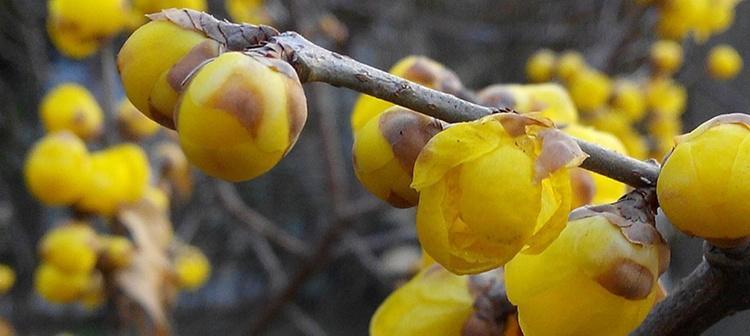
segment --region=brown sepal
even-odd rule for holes
[[[504,272],[502,267],[494,270],[480,274],[470,276],[468,282],[469,292],[474,298],[474,312],[467,320],[462,329],[462,336],[496,336],[503,335],[508,317],[515,314],[517,310],[508,300],[504,283]]]
[[[229,50],[238,51],[260,46],[280,34],[275,28],[263,25],[237,24],[219,20],[209,14],[191,9],[180,9],[170,8],[157,13],[146,15],[150,20],[158,20],[169,21],[183,28],[197,31],[202,33],[208,37],[221,43]]]
[[[446,123],[437,119],[421,114],[400,106],[395,106],[385,111],[379,118],[379,127],[380,131],[391,146],[394,156],[399,162],[403,169],[411,175],[413,171],[416,160],[421,151],[430,139],[445,128]]]
[[[589,156],[579,146],[574,139],[558,129],[554,128],[548,128],[539,132],[539,136],[542,141],[542,149],[535,163],[535,179],[540,180],[561,169],[575,167],[581,164]]]
[[[663,273],[668,265],[670,257],[670,251],[665,241],[656,228],[656,211],[658,204],[655,188],[640,188],[627,193],[616,202],[611,204],[581,207],[570,213],[569,221],[595,216],[603,216],[611,223],[619,228],[626,239],[632,243],[644,246],[653,245],[659,247],[659,274]]]

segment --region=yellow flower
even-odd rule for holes
[[[137,109],[151,119],[166,127],[174,129],[173,115],[178,96],[183,89],[182,84],[195,68],[207,60],[219,55],[220,44],[195,31],[183,29],[170,22],[156,20],[142,26],[129,37],[118,54],[117,61],[124,89],[129,99]]]
[[[542,250],[561,230],[570,207],[570,182],[567,168],[578,164],[586,157],[572,140],[553,128],[549,120],[509,113],[499,113],[471,122],[455,124],[433,137],[419,155],[415,165],[412,187],[421,193],[417,215],[417,230],[420,242],[427,253],[450,271],[458,274],[475,273],[501,266],[527,245],[534,251]]]
[[[727,80],[732,79],[737,76],[743,67],[743,60],[739,53],[731,46],[726,44],[722,44],[711,49],[708,57],[706,66],[711,77],[718,80]]]
[[[202,286],[207,281],[210,274],[211,268],[210,262],[200,250],[194,247],[188,246],[189,247],[184,247],[179,251],[175,261],[175,270],[177,277],[178,283],[181,288],[187,289],[192,291]]]
[[[415,206],[418,201],[418,193],[411,187],[414,164],[421,150],[432,137],[443,129],[444,124],[436,119],[420,114],[399,106],[394,106],[372,119],[356,133],[352,152],[356,176],[366,189],[379,198],[396,207],[403,208]]]
[[[40,243],[40,253],[45,262],[50,264],[63,271],[71,273],[86,273],[92,271],[97,259],[96,254],[96,250],[98,242],[96,234],[92,228],[85,222],[70,221],[47,232],[42,239]]]
[[[510,84],[492,85],[484,89],[477,94],[479,103],[486,106],[500,108],[512,108],[517,111],[523,113],[536,112],[560,125],[575,124],[578,120],[578,112],[568,93],[563,87],[558,84],[550,83],[544,84],[534,84],[524,85]]]
[[[72,133],[65,131],[47,135],[38,141],[28,153],[24,167],[24,172],[26,184],[32,195],[47,205],[67,205],[73,203],[81,197],[88,179],[91,168],[91,163],[89,155],[84,143]]]
[[[619,182],[608,177],[585,170],[581,168],[575,168],[571,173],[572,182],[573,208],[588,204],[602,204],[614,202],[618,199],[626,192],[627,186]],[[565,128],[564,132],[573,137],[602,146],[602,147],[622,154],[627,155],[627,152],[622,142],[614,135],[589,127],[572,124]]]
[[[465,276],[458,276],[450,273],[438,265],[434,265],[423,270],[406,284],[395,291],[382,303],[373,316],[370,323],[370,336],[383,336],[398,335],[402,336],[435,335],[460,335],[465,322],[472,313],[474,300],[469,292],[468,285],[469,278]]]
[[[554,76],[556,68],[556,56],[554,52],[548,49],[541,49],[530,56],[526,64],[526,75],[530,82],[538,83],[550,81]]]
[[[112,215],[117,208],[123,204],[137,201],[142,197],[148,185],[149,173],[149,166],[147,156],[141,147],[133,144],[120,144],[92,154],[91,158],[92,164],[92,171],[82,197],[76,205],[78,209],[107,216]]]
[[[684,87],[670,78],[658,77],[650,81],[646,87],[646,96],[647,104],[654,112],[679,116],[684,112],[687,101],[687,92]]]
[[[192,79],[184,92],[176,114],[178,118],[177,127],[181,146],[189,161],[209,175],[230,181],[249,180],[262,174],[274,167],[295,143],[306,121],[307,111],[305,96],[296,73],[288,63],[278,60],[235,52],[223,54],[200,69]]]
[[[133,245],[130,240],[123,236],[111,235],[104,235],[99,237],[101,244],[100,248],[102,260],[102,264],[111,269],[121,269],[129,266],[132,261],[135,250]]]
[[[575,77],[582,72],[586,70],[587,64],[583,56],[580,52],[574,51],[564,51],[559,57],[557,64],[557,76],[564,81],[568,81]]]
[[[638,159],[643,160],[647,159],[649,152],[647,143],[645,139],[634,127],[625,114],[612,110],[605,110],[593,117],[590,121],[591,125],[598,130],[610,133],[616,136],[622,143],[625,147],[627,154],[632,157]]]
[[[505,266],[505,277],[508,297],[513,304],[517,305],[519,322],[524,334],[541,336],[550,335],[626,335],[638,326],[654,305],[659,294],[658,277],[668,264],[669,254],[668,248],[655,228],[654,214],[631,215],[640,208],[619,202],[613,205],[579,209],[571,214],[571,219],[557,239],[540,254],[519,254]],[[588,307],[585,309],[571,309],[571,307]],[[625,218],[623,213],[633,216]],[[555,312],[552,318],[549,312]]]
[[[683,62],[683,50],[681,45],[677,42],[669,40],[661,40],[656,42],[651,46],[650,55],[650,60],[657,72],[668,74],[676,72],[681,66]]]
[[[657,24],[657,30],[663,38],[679,40],[687,36],[691,31],[696,33],[695,37],[700,42],[704,41],[708,36],[697,30],[696,29],[705,18],[711,5],[708,0],[672,0],[665,1],[661,8],[661,16]]]
[[[626,118],[631,121],[640,121],[646,115],[646,100],[644,94],[636,83],[628,80],[620,80],[616,82],[611,104],[614,109],[623,113]]]
[[[34,288],[43,298],[52,303],[70,303],[78,299],[83,292],[87,288],[88,282],[88,273],[67,273],[48,263],[42,263],[37,268],[34,275]]]
[[[257,25],[270,23],[271,19],[266,11],[264,7],[264,0],[225,0],[225,7],[232,21],[240,23],[248,23]]]
[[[97,39],[89,37],[82,37],[72,34],[66,33],[52,22],[49,19],[47,25],[47,30],[50,40],[59,52],[66,57],[78,60],[83,59],[92,55],[97,52],[100,47],[102,42]]]
[[[124,137],[133,140],[141,140],[156,134],[160,129],[160,125],[148,118],[143,114],[125,97],[119,104],[117,112],[117,120],[119,128]]]
[[[408,56],[397,62],[389,71],[391,74],[433,89],[453,94],[457,93],[462,87],[459,79],[453,72],[447,69],[441,64],[433,60],[423,56]],[[364,94],[361,94],[357,100],[353,108],[351,118],[351,125],[352,129],[355,133],[365,125],[368,121],[395,104]]]
[[[0,295],[7,293],[14,284],[16,279],[16,275],[12,268],[4,264],[0,264]]]
[[[729,114],[716,117],[706,122],[691,132],[675,139],[676,146],[663,165],[657,187],[658,198],[663,211],[675,226],[685,233],[712,240],[717,243],[746,238],[750,233],[750,209],[746,205],[746,201],[750,195],[750,186],[747,182],[750,171],[745,163],[750,153],[746,140],[750,134],[750,117],[744,114]]]
[[[583,111],[593,111],[603,106],[609,100],[612,90],[612,84],[610,78],[604,74],[596,70],[589,69],[576,76],[569,82],[568,87],[571,96],[576,106]]]
[[[51,91],[45,95],[40,106],[40,118],[47,132],[54,132],[64,130],[69,130],[84,140],[88,140],[96,137],[101,133],[103,125],[103,118],[101,108],[95,99],[86,88],[74,83],[65,83],[56,87]]]
[[[116,34],[123,29],[127,22],[129,13],[129,3],[125,0],[48,0],[48,6],[47,27],[52,41],[59,50],[67,56],[74,58],[82,58],[94,53],[99,46],[101,41]]]
[[[170,188],[169,191],[173,191],[175,196],[184,200],[188,198],[192,191],[193,182],[192,181],[191,168],[183,151],[177,144],[169,141],[165,141],[157,145],[155,150],[157,161],[162,163],[159,180],[169,183],[165,186]]]

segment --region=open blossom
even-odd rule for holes
[[[586,157],[574,141],[553,127],[549,120],[530,115],[521,115],[513,113],[499,113],[471,122],[455,124],[433,137],[420,154],[415,165],[412,187],[421,193],[417,215],[417,230],[420,242],[427,253],[447,269],[458,274],[477,273],[503,265],[527,245],[529,251],[538,252],[551,242],[563,228],[570,208],[571,196],[568,168],[576,166]]]

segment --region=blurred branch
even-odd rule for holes
[[[272,293],[276,291],[287,282],[288,278],[286,273],[278,257],[266,238],[253,235],[251,237],[251,247],[254,251],[256,256],[268,275],[269,286]]]
[[[634,336],[683,336],[698,335],[723,318],[741,310],[750,309],[750,245],[746,243],[740,247],[732,249],[722,249],[706,243],[703,260],[690,275],[683,280],[663,301],[657,304],[637,330],[630,334]]]
[[[313,319],[304,312],[301,308],[293,304],[289,304],[285,309],[285,315],[294,323],[298,330],[302,332],[304,335],[313,336],[323,336],[328,335],[319,324]]]
[[[308,250],[308,246],[302,241],[286,232],[266,217],[246,205],[233,185],[225,182],[217,181],[215,185],[218,192],[219,199],[221,203],[233,217],[237,219],[253,232],[259,234],[266,236],[269,240],[293,254],[300,256],[306,254]]]

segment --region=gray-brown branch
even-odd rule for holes
[[[382,99],[448,122],[459,122],[475,120],[498,111],[491,108],[475,104],[452,95],[428,88],[367,65],[314,44],[295,32],[278,33],[274,28],[266,26],[241,25],[219,20],[208,14],[187,9],[169,9],[149,16],[153,20],[168,20],[187,29],[196,30],[224,44],[231,50],[246,50],[286,60],[295,68],[302,82],[323,82],[336,86],[344,87]],[[655,186],[659,171],[658,166],[630,158],[585,141],[577,140],[580,146],[590,157],[582,163],[581,167],[607,176],[635,187],[644,187]]]
[[[475,104],[456,97],[406,80],[316,45],[295,32],[286,32],[270,39],[270,43],[258,52],[275,55],[285,59],[293,65],[303,82],[325,82],[335,86],[346,87],[394,103],[448,122],[471,121],[496,112],[491,108]],[[660,169],[657,165],[634,159],[603,148],[597,145],[577,139],[579,146],[590,156],[582,163],[581,167],[607,176],[635,187],[655,186]]]
[[[749,245],[731,250],[723,250],[706,243],[704,259],[689,276],[682,280],[678,287],[663,301],[657,304],[644,321],[630,336],[685,336],[698,335],[725,317],[742,310],[750,309],[750,250]]]

